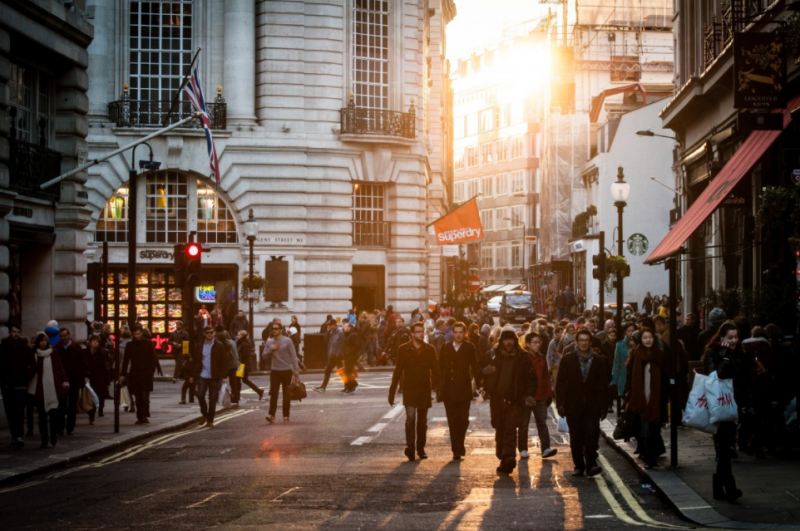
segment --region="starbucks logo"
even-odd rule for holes
[[[643,234],[639,233],[634,233],[628,238],[627,243],[627,248],[629,252],[633,255],[638,256],[642,255],[646,252],[649,247],[649,242],[647,238]]]

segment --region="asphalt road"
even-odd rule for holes
[[[0,492],[0,511],[3,530],[46,529],[238,529],[311,530],[323,529],[480,530],[534,529],[539,530],[689,528],[662,501],[646,488],[627,462],[603,444],[601,450],[605,472],[597,478],[570,477],[572,465],[564,435],[555,433],[555,421],[550,422],[559,453],[554,459],[541,460],[533,422],[531,428],[531,459],[522,462],[511,476],[498,476],[487,403],[474,405],[465,461],[452,462],[443,407],[437,404],[429,413],[428,461],[408,462],[403,454],[403,414],[401,407],[390,408],[386,399],[390,373],[363,375],[359,391],[353,396],[340,395],[341,383],[332,382],[326,395],[311,393],[308,399],[292,405],[291,422],[268,425],[264,419],[267,401],[258,402],[250,391],[241,408],[219,416],[214,429],[191,428],[152,439],[131,448],[53,472],[32,477],[18,484],[4,484]],[[303,377],[308,385],[322,379],[316,374]],[[171,392],[170,384],[158,384],[159,392]]]

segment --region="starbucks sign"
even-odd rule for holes
[[[627,240],[627,248],[630,253],[635,256],[640,256],[644,254],[649,247],[649,242],[646,236],[640,233],[633,233]]]

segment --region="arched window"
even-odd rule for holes
[[[238,243],[238,236],[234,216],[223,200],[217,194],[214,189],[203,182],[182,172],[168,170],[148,173],[140,183],[139,196],[144,195],[144,200],[140,199],[137,208],[140,220],[144,219],[145,231],[144,242],[170,244],[186,242],[190,231],[197,231],[197,241],[202,243],[223,244]],[[95,234],[95,242],[124,243],[128,242],[128,184],[119,188],[103,208],[97,223]]]

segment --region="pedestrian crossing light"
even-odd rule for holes
[[[185,265],[184,268],[184,273],[185,283],[192,287],[196,286],[200,284],[200,274],[202,266],[202,255],[203,249],[200,243],[193,242],[185,244],[183,257]]]
[[[606,278],[606,260],[605,251],[600,253],[592,256],[592,263],[594,267],[592,273],[592,278],[604,282]]]

